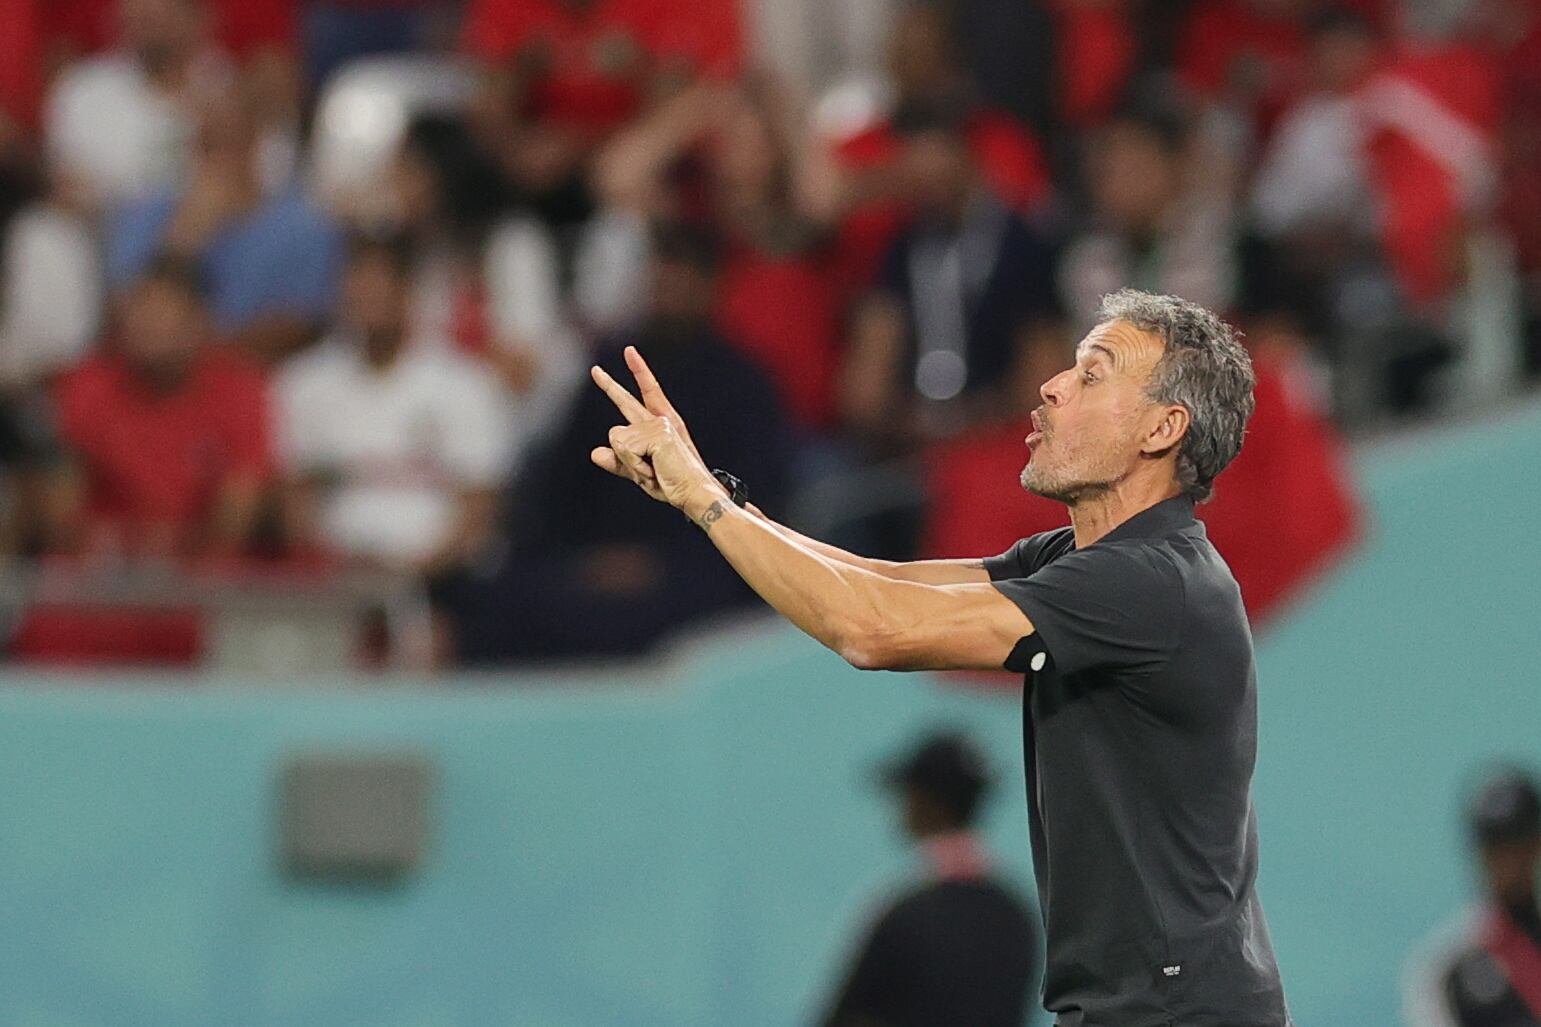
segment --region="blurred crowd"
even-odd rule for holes
[[[711,461],[746,480],[756,505],[834,540],[892,558],[986,553],[1065,520],[1064,509],[1020,494],[1024,423],[1042,381],[1065,365],[1104,293],[1125,285],[1176,293],[1224,311],[1245,329],[1261,379],[1252,436],[1204,515],[1259,618],[1284,604],[1355,536],[1355,505],[1339,463],[1336,427],[1437,409],[1504,283],[1515,293],[1500,368],[1541,370],[1541,4],[1526,0],[1327,3],[1320,0],[1069,0],[896,3],[888,14],[885,80],[863,92],[777,78],[750,59],[752,12],[729,0],[10,0],[0,13],[0,543],[9,554],[94,565],[230,566],[251,561],[381,568],[425,582],[438,615],[440,660],[476,664],[642,650],[673,627],[753,599],[684,520],[596,472],[586,457],[614,419],[584,371],[597,361],[626,381],[620,348],[641,347]],[[82,628],[22,622],[11,642],[19,656],[80,655]]]

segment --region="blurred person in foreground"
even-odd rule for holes
[[[1541,795],[1532,776],[1510,769],[1490,778],[1477,794],[1467,816],[1476,853],[1482,892],[1480,904],[1409,965],[1406,981],[1406,1013],[1410,1027],[1536,1027],[1541,1024],[1541,908],[1538,904],[1538,875],[1541,871]]]
[[[473,559],[489,539],[497,506],[496,497],[512,462],[509,410],[506,396],[488,370],[443,346],[409,345],[411,246],[400,236],[359,237],[352,241],[345,272],[340,325],[331,337],[285,364],[276,378],[277,432],[284,479],[283,516],[288,540],[294,549],[402,573],[429,576],[455,571]]]
[[[640,496],[619,494],[581,460],[614,416],[607,399],[586,388],[542,452],[532,460],[513,488],[506,560],[485,577],[467,580],[449,596],[457,620],[459,657],[467,663],[484,664],[641,653],[686,624],[751,604],[754,597],[733,572],[700,546],[690,523]],[[620,371],[624,343],[646,347],[712,435],[711,454],[725,463],[741,461],[770,505],[781,497],[789,459],[786,419],[769,378],[713,328],[721,263],[721,243],[709,228],[672,222],[657,228],[652,241],[652,297],[649,315],[629,332],[600,344],[598,362]]]
[[[107,275],[113,285],[130,280],[153,254],[167,250],[199,264],[209,283],[211,312],[218,331],[263,364],[273,363],[313,341],[333,301],[341,252],[341,236],[325,214],[310,201],[297,178],[270,190],[261,179],[256,124],[246,103],[227,96],[204,106],[198,123],[195,154],[186,183],[125,207],[107,225]]]
[[[1108,296],[1072,365],[1041,385],[1021,485],[1069,506],[1071,526],[1032,536],[994,557],[897,563],[867,559],[799,535],[750,506],[744,482],[703,462],[682,419],[637,350],[626,351],[641,400],[599,367],[591,375],[624,419],[590,453],[591,462],[685,514],[762,599],[859,670],[1010,670],[1025,675],[1024,745],[1030,834],[1048,938],[1045,1004],[1062,1027],[1169,1022],[1191,1027],[1287,1027],[1291,1024],[1255,880],[1260,856],[1250,788],[1257,752],[1257,686],[1252,641],[1237,584],[1194,513],[1240,448],[1256,384],[1249,360],[1232,329],[1207,309],[1177,298],[1126,290]]]
[[[239,557],[247,551],[272,469],[267,388],[258,370],[241,356],[213,342],[198,269],[181,258],[164,254],[152,261],[121,300],[121,329],[104,353],[90,357],[61,380],[57,392],[58,427],[64,449],[65,474],[49,506],[50,551],[102,561],[169,561]]]
[[[884,771],[884,781],[900,800],[904,832],[925,860],[925,878],[885,908],[864,940],[823,1024],[827,1027],[889,1027],[967,1024],[971,1027],[1021,1027],[1027,1016],[1038,955],[1037,931],[1031,911],[1013,889],[998,880],[974,824],[992,783],[981,752],[962,735],[943,733],[932,736]]]

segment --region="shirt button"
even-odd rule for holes
[[[1030,659],[1030,669],[1035,672],[1041,671],[1046,664],[1047,660],[1047,656],[1045,652],[1038,652]]]

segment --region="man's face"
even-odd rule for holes
[[[1090,188],[1100,217],[1119,230],[1142,231],[1154,228],[1180,189],[1178,159],[1167,150],[1161,139],[1148,129],[1133,124],[1115,124],[1104,131],[1097,146],[1092,149],[1089,167]]]
[[[366,253],[354,259],[348,269],[344,282],[344,299],[348,322],[367,337],[392,336],[400,332],[405,323],[407,298],[406,283],[398,268],[386,257],[371,253]]]
[[[122,354],[139,372],[152,379],[169,382],[179,377],[191,362],[202,339],[205,326],[199,302],[178,286],[168,282],[151,279],[139,284],[126,296],[122,310],[121,333]]]
[[[925,6],[914,6],[900,15],[891,33],[888,48],[889,70],[901,97],[926,97],[945,92],[951,85],[956,73],[955,61],[944,17],[939,11]]]
[[[196,46],[203,29],[203,12],[200,4],[190,0],[121,0],[118,12],[120,36],[125,46],[137,54],[152,71],[159,70],[176,57],[186,55]]]
[[[968,200],[973,179],[972,159],[962,139],[944,132],[922,132],[907,143],[901,165],[901,170],[906,187],[916,205],[928,220],[945,224],[954,223],[962,214]]]
[[[660,258],[655,263],[652,276],[652,302],[654,319],[672,324],[697,324],[711,319],[716,303],[715,279],[708,271],[685,261]]]
[[[1026,440],[1031,452],[1020,478],[1023,487],[1039,495],[1069,503],[1110,488],[1128,476],[1145,454],[1164,448],[1163,440],[1152,435],[1174,409],[1152,403],[1145,391],[1165,346],[1155,335],[1118,320],[1095,327],[1078,346],[1075,364],[1046,381],[1039,389],[1043,402],[1032,414],[1034,431]]]

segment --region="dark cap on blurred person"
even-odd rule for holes
[[[922,790],[951,809],[961,821],[969,820],[980,800],[992,782],[990,771],[981,751],[962,734],[954,732],[938,732],[925,737],[916,748],[882,767],[881,774],[884,784],[896,789],[911,788]]]
[[[1532,777],[1518,770],[1508,768],[1487,779],[1474,796],[1468,812],[1468,819],[1476,842],[1483,848],[1541,837],[1541,795]]]

